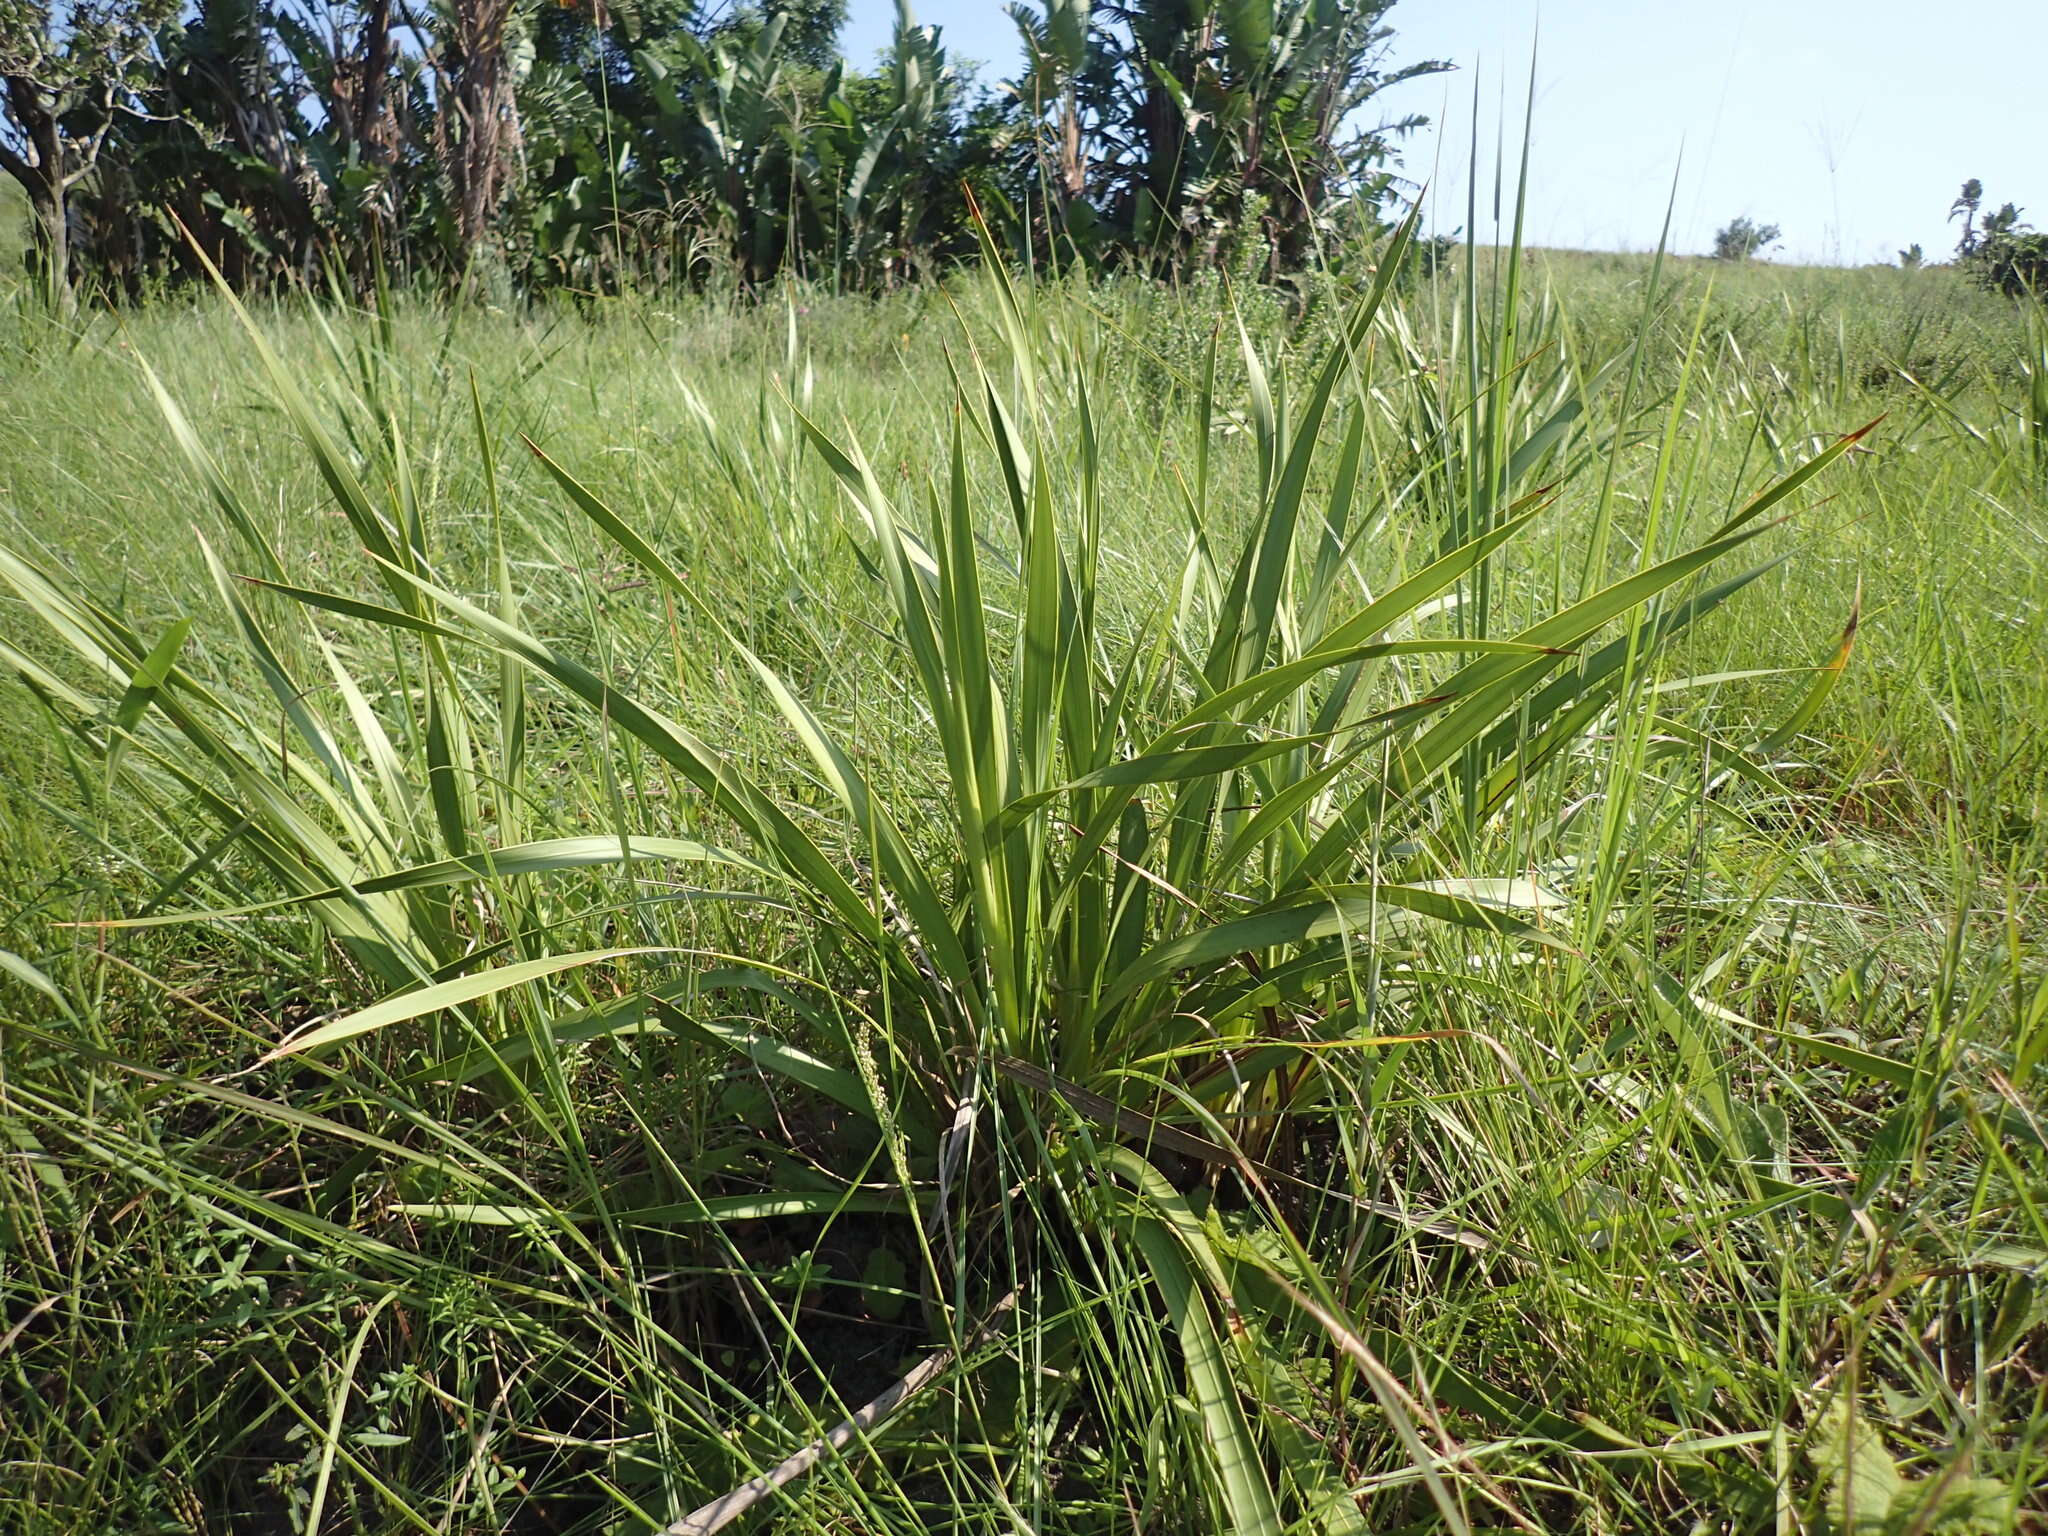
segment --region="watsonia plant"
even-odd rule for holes
[[[1199,1502],[1227,1530],[1365,1529],[1340,1464],[1317,1434],[1301,1336],[1321,1332],[1337,1398],[1363,1383],[1451,1529],[1468,1527],[1467,1500],[1509,1501],[1461,1463],[1428,1404],[1441,1398],[1483,1415],[1504,1402],[1449,1372],[1411,1393],[1361,1328],[1336,1256],[1388,1228],[1479,1263],[1518,1263],[1514,1236],[1306,1174],[1348,1110],[1328,1059],[1421,1037],[1381,1000],[1397,987],[1452,986],[1479,956],[1581,963],[1558,896],[1515,869],[1474,867],[1475,833],[1601,731],[1642,747],[1649,660],[1777,562],[1737,560],[1783,502],[1850,445],[1840,441],[1741,504],[1704,537],[1610,579],[1601,560],[1579,594],[1509,634],[1493,634],[1486,582],[1546,533],[1550,487],[1526,483],[1560,460],[1584,393],[1513,395],[1484,378],[1464,407],[1402,414],[1447,510],[1433,553],[1376,594],[1361,592],[1354,564],[1385,520],[1363,504],[1376,368],[1417,354],[1382,308],[1416,224],[1412,215],[1298,394],[1242,344],[1259,491],[1254,509],[1216,506],[1208,461],[1224,421],[1213,342],[1200,377],[1185,570],[1177,590],[1133,614],[1104,601],[1099,402],[990,250],[989,281],[1006,368],[961,372],[945,462],[920,519],[887,492],[859,447],[784,407],[840,484],[942,767],[937,811],[878,782],[777,667],[723,634],[831,801],[829,832],[701,737],[524,625],[493,512],[494,601],[462,595],[437,562],[393,415],[347,453],[251,326],[252,343],[384,588],[378,601],[295,584],[169,398],[164,411],[255,567],[246,579],[385,639],[420,705],[415,741],[394,742],[339,654],[317,635],[347,726],[317,713],[223,564],[219,589],[295,741],[282,749],[252,713],[181,669],[182,626],[153,641],[13,553],[0,572],[117,698],[99,702],[19,649],[4,653],[114,775],[204,805],[219,829],[149,903],[158,910],[236,851],[283,891],[261,907],[311,909],[394,992],[288,1039],[273,1056],[329,1051],[426,1017],[447,1021],[411,1067],[414,1082],[472,1081],[520,1095],[536,1069],[566,1143],[574,1143],[569,1071],[579,1048],[614,1031],[666,1030],[733,1055],[865,1127],[873,1159],[844,1189],[753,1201],[730,1216],[868,1209],[910,1222],[934,1334],[958,1350],[1006,1336],[1026,1364],[1024,1396],[1078,1395],[1095,1421],[1171,1441],[1199,1476],[1150,1496]],[[549,989],[585,968],[687,945],[648,903],[617,915],[645,943],[558,954],[519,912],[528,878],[592,864],[712,866],[798,912],[807,936],[790,951],[735,953],[566,1016]],[[518,841],[529,677],[587,705],[605,732],[693,784],[733,846],[641,836],[622,810],[615,836]],[[536,448],[561,493],[704,637],[719,638],[722,616],[650,536]],[[559,1225],[572,1240],[603,1213],[512,1208],[418,1203],[416,1217]],[[1159,1371],[1159,1336],[1130,1326],[1133,1304],[1168,1318],[1180,1389]],[[454,656],[478,644],[499,658],[495,695],[477,691]],[[981,1404],[980,1437],[1022,1434],[1033,1410]],[[1780,739],[1812,716],[1840,668],[1822,669]],[[977,502],[977,466],[992,461],[1003,504],[994,517]],[[369,456],[391,496],[373,500],[358,462]],[[451,923],[451,887],[475,903]]]

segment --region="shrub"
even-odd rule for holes
[[[1782,230],[1776,224],[1758,224],[1746,216],[1739,216],[1720,229],[1715,235],[1713,254],[1715,259],[1727,261],[1746,261],[1754,258],[1778,242]]]
[[[1982,183],[1974,177],[1965,183],[1951,210],[1951,219],[1961,216],[1963,227],[1957,250],[1958,262],[1983,286],[2011,295],[2048,296],[2048,234],[2038,231],[2021,219],[2022,208],[2009,202],[1981,218]]]

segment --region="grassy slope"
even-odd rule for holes
[[[1568,891],[1596,976],[1569,981],[1489,958],[1483,988],[1403,993],[1379,1031],[1464,1030],[1425,1048],[1373,1049],[1344,1079],[1373,1108],[1344,1144],[1356,1177],[1530,1245],[1538,1266],[1483,1265],[1416,1233],[1360,1233],[1345,1300],[1378,1342],[1564,1416],[1490,1415],[1440,1386],[1452,1432],[1473,1449],[1457,1486],[1479,1526],[1510,1504],[1547,1528],[1672,1529],[1690,1514],[1746,1530],[1826,1517],[1831,1403],[1851,1402],[1910,1477],[1986,1475],[1946,1512],[1998,1525],[2042,1476],[2041,1317],[2043,968],[2039,949],[2048,657],[2041,439],[2021,432],[2023,320],[1940,273],[1714,273],[1682,263],[1654,321],[1632,414],[1609,382],[1594,448],[1495,597],[1504,612],[1537,612],[1575,582],[1613,442],[1615,562],[1630,564],[1667,426],[1664,539],[1705,530],[1744,495],[1872,417],[1885,420],[1769,543],[1796,556],[1689,638],[1661,675],[1718,679],[1671,696],[1728,741],[1755,741],[1798,697],[1861,594],[1862,622],[1846,677],[1810,729],[1772,754],[1790,794],[1697,786],[1714,768],[1607,735],[1465,853],[1477,871],[1542,874]],[[0,1521],[13,1529],[291,1529],[314,1497],[350,1528],[600,1529],[631,1501],[671,1515],[793,1447],[832,1398],[859,1402],[924,1342],[915,1309],[850,1288],[890,1246],[857,1222],[742,1225],[729,1240],[674,1225],[583,1253],[546,1232],[441,1225],[392,1208],[452,1197],[434,1173],[253,1112],[212,1090],[301,1020],[381,993],[304,919],[109,936],[61,925],[133,908],[195,852],[175,812],[111,791],[12,683],[0,708],[0,942],[53,978],[64,1003],[0,978],[0,1010],[71,1039],[73,1050],[13,1034],[4,1054],[6,1317],[25,1326],[0,1357]],[[824,799],[734,655],[571,518],[515,443],[523,431],[659,538],[734,634],[786,675],[880,783],[912,803],[933,780],[935,753],[828,474],[791,450],[771,376],[785,373],[785,317],[639,302],[591,316],[400,313],[383,369],[451,581],[488,588],[489,528],[468,381],[488,404],[525,619],[720,743],[814,816]],[[154,363],[301,583],[365,591],[351,538],[223,309],[209,301],[90,322],[82,341],[24,326],[0,352],[0,443],[0,539],[118,604],[145,636],[192,616],[185,664],[237,696],[257,690],[193,535],[231,547],[140,383],[129,349]],[[824,1469],[787,1528],[919,1529],[942,1508],[965,1529],[1007,1529],[998,1484],[1045,1530],[1186,1529],[1204,1517],[1202,1478],[1156,1473],[1195,1455],[1165,1386],[994,1374],[901,1430],[879,1460]],[[503,1104],[394,1083],[403,1058],[370,1050],[345,1082],[276,1069],[234,1085],[415,1146],[455,1134],[557,1204],[661,1205],[756,1178],[766,1099],[712,1056],[651,1042],[572,1059],[576,1137],[545,1134]],[[1180,575],[1187,527],[1174,489],[1196,460],[1191,389],[1216,300],[1116,289],[1045,297],[1055,328],[1091,353],[1103,432],[1106,603],[1135,622]],[[857,440],[906,506],[941,469],[960,324],[935,294],[870,305],[814,299],[796,319],[811,414]],[[693,795],[535,689],[523,836],[703,830]],[[1524,333],[1586,373],[1627,347],[1650,271],[1635,259],[1559,255],[1537,262],[1542,291]],[[1412,424],[1427,381],[1384,376],[1366,497],[1389,514],[1354,575],[1375,592],[1437,537]],[[1383,1418],[1313,1406],[1377,1527],[1433,1519]],[[638,940],[601,917],[624,883],[593,873],[536,893],[553,951]],[[718,914],[664,917],[647,938],[724,949],[800,940]],[[343,387],[312,319],[266,314],[265,332],[333,400]],[[1211,501],[1227,524],[1257,491],[1243,432],[1218,437]],[[1401,301],[1425,352],[1458,367],[1450,286]],[[1659,956],[1692,994],[1661,1006],[1605,947],[1619,933]],[[1755,1121],[1761,1186],[1736,1172],[1713,1096],[1730,1091]],[[364,677],[398,665],[372,632],[328,629]],[[693,1382],[723,1375],[754,1405],[706,1423]],[[303,620],[278,607],[295,677],[321,675]],[[1151,1302],[1108,1283],[1100,1327],[1128,1331]],[[961,284],[973,336],[994,351],[985,285]],[[544,1013],[603,996],[610,979],[571,980]],[[1694,322],[1702,339],[1684,400],[1668,418]],[[977,505],[1001,504],[987,456],[973,470]],[[1287,346],[1277,315],[1250,317],[1269,352]],[[233,893],[204,872],[177,905]],[[353,1247],[298,1211],[391,1245]],[[1320,1391],[1327,1359],[1283,1391]]]

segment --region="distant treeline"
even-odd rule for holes
[[[61,303],[81,288],[119,297],[198,273],[195,246],[239,286],[338,279],[360,286],[386,274],[515,290],[562,286],[594,291],[645,281],[757,286],[785,271],[867,290],[900,284],[971,250],[973,205],[1021,257],[1165,271],[1223,260],[1276,277],[1347,245],[1389,192],[1392,143],[1421,119],[1381,120],[1370,100],[1389,83],[1447,67],[1436,60],[1388,66],[1390,0],[1056,0],[1011,5],[1020,51],[983,86],[950,60],[938,26],[920,25],[900,0],[892,43],[871,70],[837,56],[847,0],[771,0],[745,7],[677,0],[0,0],[0,165],[29,197],[32,269]]]

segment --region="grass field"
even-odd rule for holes
[[[2006,1531],[2048,1522],[2048,998],[2042,877],[2048,846],[2048,324],[1941,271],[1829,271],[1529,252],[1288,308],[1216,286],[1008,285],[985,273],[875,302],[801,294],[757,308],[653,298],[513,313],[394,300],[373,313],[184,296],[63,327],[20,306],[0,326],[0,1106],[0,1526],[10,1531],[648,1531],[732,1493],[906,1378],[917,1388],[740,1518],[774,1531]]]

